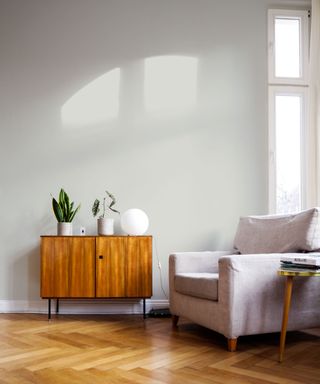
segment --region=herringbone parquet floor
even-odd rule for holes
[[[270,383],[294,384],[301,383],[320,384],[320,335],[298,332],[288,333],[285,357],[283,364],[277,363],[279,334],[244,337],[239,339],[237,353],[226,352],[226,342],[224,337],[199,326],[183,321],[176,331],[171,328],[171,318],[158,319],[150,318],[143,321],[141,316],[58,316],[48,322],[45,315],[17,314],[0,314],[0,383],[72,384],[77,383],[99,384],[136,383],[158,384],[171,383],[177,384],[208,383],[246,384],[251,383],[265,384]]]

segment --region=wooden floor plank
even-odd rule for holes
[[[225,339],[220,335],[182,319],[177,330],[171,327],[171,319],[161,318],[153,318],[142,320],[140,316],[73,316],[55,316],[49,323],[44,315],[26,314],[0,314],[0,384],[105,384],[141,384],[275,384],[320,384],[320,332],[289,332],[287,346],[283,363],[278,363],[278,352],[279,334],[254,336],[239,338],[239,350],[233,353],[227,352]]]

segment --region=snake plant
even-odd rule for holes
[[[70,202],[70,200],[68,194],[61,188],[58,201],[53,197],[52,199],[52,203],[53,211],[55,215],[58,222],[66,222],[71,223],[73,220],[76,214],[80,208],[80,203],[74,210],[74,202]]]

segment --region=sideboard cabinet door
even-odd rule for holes
[[[96,237],[96,296],[102,298],[102,297],[119,298],[144,298],[152,296],[152,236],[111,236],[109,237]]]
[[[152,297],[152,238],[147,236],[141,236],[139,237],[127,237],[126,266],[126,297]]]
[[[95,237],[49,237],[41,237],[41,297],[46,298],[84,298],[95,297]]]
[[[91,298],[95,297],[95,237],[89,238],[73,237],[70,241],[70,250],[69,273],[70,286],[69,287],[69,297],[80,298]]]
[[[101,236],[96,238],[96,297],[115,298],[120,298],[125,297],[125,271],[126,267],[125,262],[125,253],[126,237],[103,237]]]

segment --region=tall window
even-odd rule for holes
[[[285,213],[297,211],[305,207],[305,156],[307,116],[306,112],[307,104],[308,70],[308,48],[309,44],[308,29],[308,11],[280,10],[269,10],[268,21],[269,55],[269,137],[269,207],[270,213]]]

